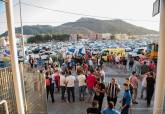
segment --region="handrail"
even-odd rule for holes
[[[5,108],[6,114],[9,114],[7,102],[6,100],[2,100],[1,102],[0,100],[0,105],[4,104]]]

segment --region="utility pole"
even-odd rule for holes
[[[22,87],[23,96],[25,108],[26,111],[27,107],[26,102],[27,104],[26,99],[25,92],[24,87],[25,89],[24,84],[24,69],[25,55],[24,39],[23,27],[22,20],[22,9],[21,0],[19,0],[19,10],[20,8],[19,12],[20,10],[19,14],[20,12],[20,17],[21,31],[21,42],[22,52],[23,56],[22,54],[23,58],[23,63],[20,62],[20,72],[21,70],[20,74],[21,72]]]
[[[21,80],[19,68],[18,62],[17,51],[16,42],[15,33],[14,20],[13,9],[12,0],[6,0],[5,4],[6,6],[6,12],[7,22],[8,32],[9,42],[10,50],[11,54],[10,54],[12,69],[13,76],[14,86],[16,98],[16,101],[18,114],[25,114],[23,99],[22,89]]]
[[[23,30],[22,17],[22,11],[21,0],[19,0],[19,5],[20,13],[19,11],[20,15],[20,19],[21,29],[21,36],[22,46],[23,58],[23,62],[24,64],[25,54],[24,41],[24,35]]]
[[[160,33],[159,44],[158,61],[158,67],[157,71],[156,84],[155,94],[154,105],[154,109],[153,114],[162,114],[163,112],[164,99],[165,89],[165,63],[164,65],[165,61],[165,0],[160,0]]]

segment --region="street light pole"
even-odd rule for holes
[[[159,44],[158,61],[158,65],[156,81],[155,97],[154,102],[154,109],[153,114],[162,114],[163,112],[164,99],[165,91],[165,68],[164,70],[165,66],[165,0],[160,0],[160,33]]]
[[[10,54],[12,69],[13,76],[14,86],[16,98],[17,108],[18,114],[25,114],[23,99],[22,89],[21,80],[19,68],[18,61],[17,53],[16,40],[15,35],[14,18],[13,11],[12,0],[6,0],[5,4],[6,6],[6,13],[7,21],[8,33],[10,48],[10,53],[12,54]]]

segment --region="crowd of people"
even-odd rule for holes
[[[88,114],[119,114],[119,112],[122,114],[128,114],[132,104],[138,104],[137,98],[139,94],[140,98],[146,100],[147,107],[150,107],[151,103],[152,95],[153,97],[154,92],[156,65],[152,60],[143,60],[143,61],[139,58],[134,58],[132,57],[128,58],[116,56],[112,57],[114,58],[113,60],[111,55],[108,60],[110,66],[114,66],[117,68],[122,69],[126,72],[131,72],[130,77],[126,78],[123,84],[120,85],[115,77],[112,77],[111,81],[106,85],[105,84],[106,81],[104,68],[107,64],[107,62],[105,66],[101,57],[97,58],[97,62],[93,61],[91,56],[85,55],[83,57],[79,57],[69,56],[65,58],[61,58],[57,61],[53,61],[49,56],[48,62],[43,62],[40,57],[38,60],[30,56],[29,59],[30,67],[33,69],[38,68],[41,72],[45,74],[45,81],[47,96],[48,100],[50,95],[52,103],[56,102],[55,101],[55,89],[61,96],[61,101],[65,103],[65,102],[69,103],[76,102],[76,97],[75,88],[78,82],[79,94],[79,101],[83,102],[87,102],[93,104],[86,110]],[[103,109],[102,105],[105,96],[107,100],[107,108]],[[124,86],[124,93],[122,99],[119,99],[119,95],[121,94],[121,86]],[[116,105],[120,103],[120,110],[117,110]],[[139,88],[141,88],[141,94],[138,93]],[[141,86],[139,86],[139,82],[141,82]]]

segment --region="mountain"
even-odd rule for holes
[[[119,33],[136,34],[137,35],[152,34],[156,34],[159,32],[152,30],[151,30],[131,24],[119,19],[111,20],[102,20],[91,18],[81,18],[75,22],[71,22],[63,24],[59,26],[41,25],[24,26],[23,28],[24,30],[24,34],[29,35],[43,34],[50,33],[56,33],[60,34],[65,33],[65,34],[78,33],[82,33],[86,34],[94,32],[101,33],[110,33],[114,34]],[[19,26],[17,29],[16,27],[16,32],[19,33],[20,33],[21,30]]]

